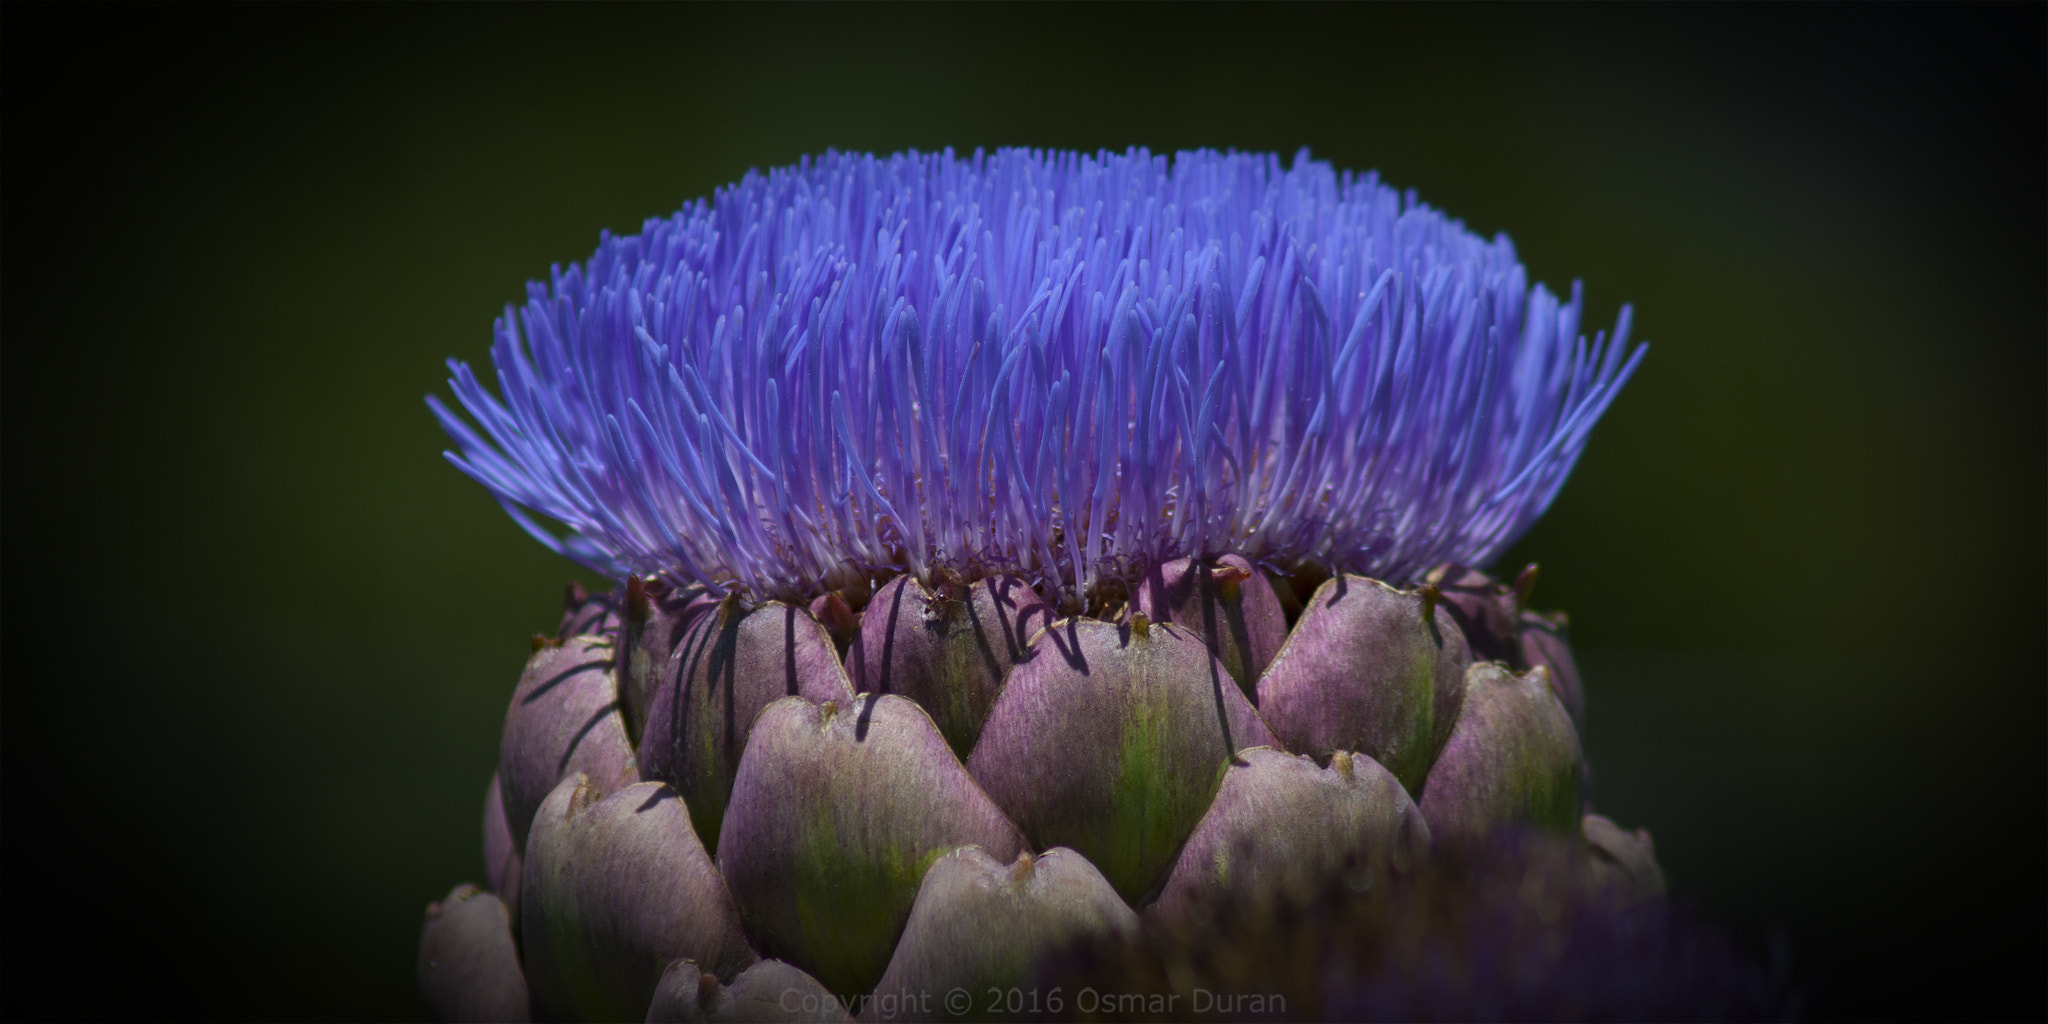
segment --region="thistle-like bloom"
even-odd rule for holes
[[[449,457],[552,549],[624,579],[607,595],[571,587],[559,630],[540,637],[509,701],[482,824],[489,892],[461,885],[425,916],[419,965],[422,996],[443,1016],[685,1020],[785,1016],[799,994],[807,1017],[975,1018],[1019,1009],[930,1003],[939,993],[1019,992],[1030,969],[1085,939],[1119,957],[1187,940],[1225,959],[1219,914],[1259,913],[1289,935],[1296,904],[1361,910],[1317,934],[1361,936],[1374,968],[1286,954],[1329,1014],[1441,1004],[1436,989],[1381,985],[1417,962],[1464,962],[1439,988],[1544,1015],[1575,1016],[1583,986],[1514,987],[1583,961],[1601,979],[1688,960],[1635,956],[1631,910],[1663,890],[1649,838],[1589,812],[1582,689],[1560,617],[1528,608],[1534,565],[1504,584],[1478,570],[1542,513],[1636,363],[1625,309],[1613,336],[1580,337],[1581,304],[1530,286],[1505,237],[1487,243],[1408,196],[1300,157],[1011,152],[988,155],[833,155],[743,181],[554,275],[497,324],[495,396],[457,362],[453,389],[475,423],[432,403],[460,450]],[[1457,859],[1526,829],[1559,870],[1457,874]],[[1470,909],[1428,943],[1387,946],[1448,891]],[[1555,958],[1564,911],[1613,936]]]
[[[1594,424],[1643,355],[1627,352],[1628,309],[1609,337],[1582,338],[1580,289],[1566,303],[1528,279],[1505,235],[1485,241],[1410,195],[1298,154],[1290,168],[1270,154],[1004,152],[826,156],[745,179],[627,237],[606,235],[588,263],[557,270],[495,324],[498,397],[452,360],[454,392],[481,430],[429,399],[460,451],[448,455],[544,544],[603,572],[653,575],[766,597],[803,598],[868,573],[1018,573],[1070,598],[1172,558],[1236,553],[1278,567],[1304,563],[1402,581],[1439,562],[1485,564],[1533,523],[1563,483]],[[532,512],[569,527],[558,539]]]

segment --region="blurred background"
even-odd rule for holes
[[[1382,174],[1486,234],[1509,231],[1537,280],[1586,283],[1595,326],[1629,301],[1653,353],[1606,419],[1554,509],[1507,559],[1543,564],[1535,604],[1570,611],[1585,675],[1600,809],[1653,832],[1675,894],[1793,973],[1814,1018],[2042,1018],[2048,871],[2044,323],[2044,8],[1618,7],[262,7],[149,9],[9,5],[0,11],[0,292],[5,629],[0,697],[0,1009],[9,1017],[415,1018],[414,959],[422,905],[482,873],[478,823],[505,702],[536,630],[552,628],[570,566],[541,550],[451,466],[421,398],[445,387],[444,357],[485,360],[491,320],[529,279],[730,180],[828,148],[1227,146],[1295,152]]]

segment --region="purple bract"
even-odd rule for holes
[[[1412,196],[1308,158],[1196,151],[1172,156],[1006,150],[991,154],[826,155],[745,179],[629,236],[605,235],[588,263],[557,270],[495,324],[498,396],[452,360],[454,393],[477,427],[428,398],[459,450],[447,455],[548,547],[607,574],[659,575],[759,598],[806,599],[864,576],[1018,573],[1065,600],[1091,601],[1106,580],[1130,584],[1160,561],[1235,553],[1280,569],[1307,563],[1404,582],[1439,562],[1485,565],[1543,512],[1576,461],[1590,429],[1640,361],[1624,306],[1612,336],[1581,337],[1579,288],[1567,303],[1528,280],[1506,236],[1483,240]],[[558,538],[534,514],[568,527]]]

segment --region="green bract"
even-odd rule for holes
[[[1576,717],[1554,687],[1571,670],[1558,619],[1523,610],[1524,591],[1487,584],[1504,661],[1476,660],[1460,620],[1435,584],[1407,590],[1359,576],[1293,580],[1231,559],[1171,566],[1112,616],[1052,618],[1044,596],[1012,578],[926,585],[906,577],[830,594],[848,649],[811,610],[773,601],[755,605],[639,579],[606,600],[573,593],[561,629],[601,631],[541,640],[509,703],[503,763],[487,794],[484,849],[495,896],[462,890],[431,913],[422,948],[422,989],[438,1013],[455,1018],[517,1006],[566,1017],[969,1019],[1022,1014],[1018,1006],[947,1007],[945,993],[1017,987],[1073,943],[1135,936],[1138,929],[1211,928],[1235,907],[1300,903],[1339,878],[1358,891],[1384,891],[1444,849],[1484,845],[1496,833],[1535,828],[1570,842],[1600,883],[1642,900],[1663,885],[1647,840],[1584,813]],[[795,996],[786,1011],[760,990],[769,977]],[[1485,580],[1467,569],[1432,577]]]

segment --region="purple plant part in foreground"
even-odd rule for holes
[[[1306,562],[1403,583],[1440,562],[1485,565],[1545,510],[1580,454],[1589,430],[1643,357],[1629,350],[1626,306],[1611,336],[1581,337],[1581,290],[1565,302],[1527,278],[1506,236],[1483,240],[1413,196],[1309,158],[1199,151],[1172,156],[1008,150],[962,158],[951,152],[884,156],[833,153],[747,178],[629,236],[606,235],[587,263],[557,270],[495,324],[496,397],[462,363],[451,361],[454,393],[477,426],[428,399],[458,450],[447,455],[548,547],[606,574],[658,575],[758,598],[808,599],[858,578],[906,570],[924,579],[1016,572],[1067,601],[1094,601],[1104,581],[1131,581],[1160,561],[1234,553],[1282,570]],[[535,515],[568,527],[558,538]]]

